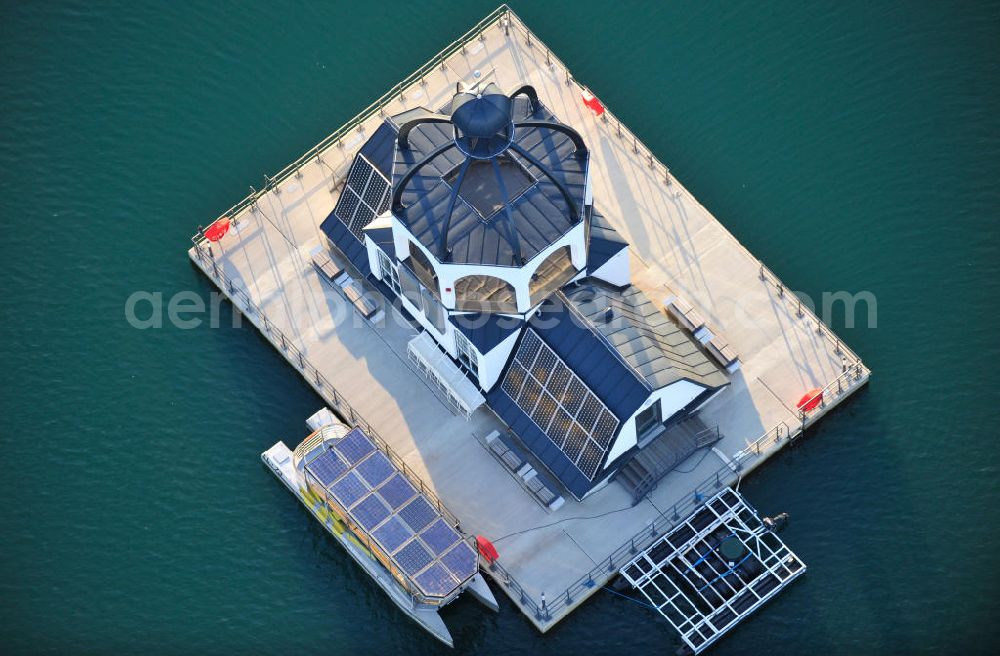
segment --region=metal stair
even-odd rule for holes
[[[663,477],[697,450],[712,445],[722,437],[717,427],[708,428],[697,416],[692,416],[670,427],[651,442],[636,453],[615,475],[615,480],[624,486],[633,496],[633,505],[638,503],[654,488]]]

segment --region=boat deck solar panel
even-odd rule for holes
[[[394,510],[398,509],[415,496],[416,490],[402,474],[397,473],[379,488],[378,493]]]
[[[419,535],[424,542],[432,551],[436,555],[441,555],[461,538],[456,531],[449,526],[441,518],[434,522]]]
[[[429,503],[423,495],[419,495],[412,501],[399,511],[399,515],[413,530],[418,531],[429,525],[438,514],[431,504]]]
[[[308,466],[310,471],[319,481],[323,487],[327,487],[341,476],[348,468],[347,464],[332,451],[327,450],[311,461]]]
[[[411,529],[395,516],[391,516],[383,524],[373,531],[372,535],[383,547],[387,552],[391,554],[398,550],[403,544],[413,537],[414,534]]]
[[[331,486],[330,490],[344,508],[349,508],[362,498],[368,494],[369,489],[358,475],[353,470],[346,474],[338,481]]]
[[[346,461],[353,465],[357,464],[368,455],[375,451],[375,447],[367,437],[359,431],[352,431],[336,444],[335,448]]]
[[[447,592],[455,588],[458,582],[440,562],[435,562],[428,567],[420,574],[416,576],[417,583],[425,590],[439,594],[447,594]]]
[[[457,576],[461,576],[463,572],[476,569],[478,556],[467,543],[461,542],[440,558],[441,562],[447,567],[449,571]]]
[[[400,566],[408,575],[413,576],[425,568],[433,559],[432,555],[419,541],[412,541],[395,554],[395,559]]]
[[[395,469],[387,457],[382,452],[376,452],[357,465],[357,471],[366,482],[372,487],[376,487],[382,484],[395,473]]]
[[[478,571],[478,553],[442,515],[424,494],[420,492],[362,430],[355,428],[343,437],[327,440],[322,449],[311,451],[304,461],[304,467],[329,493],[331,499],[344,510],[351,525],[371,536],[373,547],[378,546],[394,564],[425,596],[446,597]]]
[[[370,531],[383,522],[391,513],[390,509],[379,499],[377,495],[368,495],[354,506],[350,512],[361,526]]]

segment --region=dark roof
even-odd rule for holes
[[[487,403],[500,418],[508,425],[521,441],[572,494],[575,498],[580,499],[600,480],[592,481],[586,478],[567,457],[537,426],[503,390],[501,385],[496,385],[487,395]]]
[[[389,209],[389,185],[387,180],[391,174],[395,137],[399,129],[386,120],[363,145],[354,159],[334,209],[321,225],[321,229],[328,237],[365,276],[371,274],[363,239],[364,226]],[[384,232],[379,232],[380,238],[376,239],[375,231],[369,231],[373,238],[388,254],[393,255],[391,233],[388,229],[378,229],[388,231],[388,244],[385,243],[386,236]]]
[[[650,300],[635,287],[631,285],[620,291],[600,282],[592,280],[578,286],[566,288],[565,295],[574,306],[620,355],[637,374],[641,375],[651,388],[658,389],[682,379],[688,380],[710,388],[720,387],[728,383],[728,378],[699,347],[694,339],[666,317]],[[607,313],[611,310],[610,321]]]
[[[332,212],[321,225],[321,229],[329,239],[351,262],[365,277],[371,273],[366,249],[362,241],[358,239],[336,215]]]
[[[589,236],[587,268],[589,274],[591,274],[602,266],[615,255],[629,245],[601,214],[594,209],[592,213]]]
[[[520,328],[523,324],[521,319],[508,317],[496,314],[476,313],[450,315],[449,320],[475,347],[482,355],[487,353]]]
[[[565,299],[560,292],[540,306],[539,312],[528,322],[541,338],[594,393],[622,423],[627,420],[649,396],[650,390],[641,379],[614,350]]]
[[[391,179],[394,156],[395,141],[399,128],[386,119],[361,148],[359,152],[384,175],[387,179]]]
[[[364,233],[384,252],[392,259],[395,259],[395,246],[391,227],[380,227],[365,230]]]
[[[463,198],[455,205],[448,233],[448,245],[451,252],[451,262],[521,267],[522,262],[516,260],[512,239],[516,238],[522,257],[526,262],[567,232],[573,225],[567,202],[555,184],[519,155],[507,151],[501,157],[510,159],[534,178],[528,189],[508,202],[517,237],[511,237],[507,222],[500,217],[504,211],[485,218]],[[452,189],[445,180],[466,158],[456,147],[442,153],[417,172],[403,190],[401,201],[404,208],[396,215],[415,237],[434,253],[438,253]],[[578,154],[572,140],[564,133],[537,127],[516,128],[514,141],[563,183],[581,211],[583,206],[588,158]],[[393,172],[393,190],[397,186],[404,174],[438,147],[454,140],[454,125],[446,123],[424,123],[413,128],[409,135],[409,148],[396,148]],[[519,120],[551,121],[554,117],[540,102],[533,112],[527,99],[520,97],[513,101],[515,117]]]

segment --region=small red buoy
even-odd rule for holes
[[[488,563],[494,563],[499,557],[498,553],[493,544],[486,538],[478,534],[476,541],[479,553],[481,554]]]
[[[230,219],[226,218],[221,218],[216,221],[207,228],[204,233],[205,238],[212,242],[218,242],[227,233],[230,226]]]
[[[797,408],[807,412],[812,410],[819,406],[823,399],[823,390],[820,388],[814,388],[806,393],[797,403]]]

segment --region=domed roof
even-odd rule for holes
[[[458,91],[440,114],[426,110],[401,116],[397,138],[390,207],[394,215],[441,261],[520,267],[583,219],[581,209],[586,196],[588,150],[578,132],[556,120],[538,100],[535,90],[527,84],[506,95],[492,81]],[[428,126],[425,131],[412,132],[419,125]],[[417,140],[411,144],[411,132]]]
[[[456,130],[456,142],[460,149],[468,156],[478,159],[487,159],[498,155],[507,149],[513,137],[513,123],[511,118],[512,100],[501,92],[494,83],[490,83],[478,93],[460,92],[453,97],[451,120]]]

